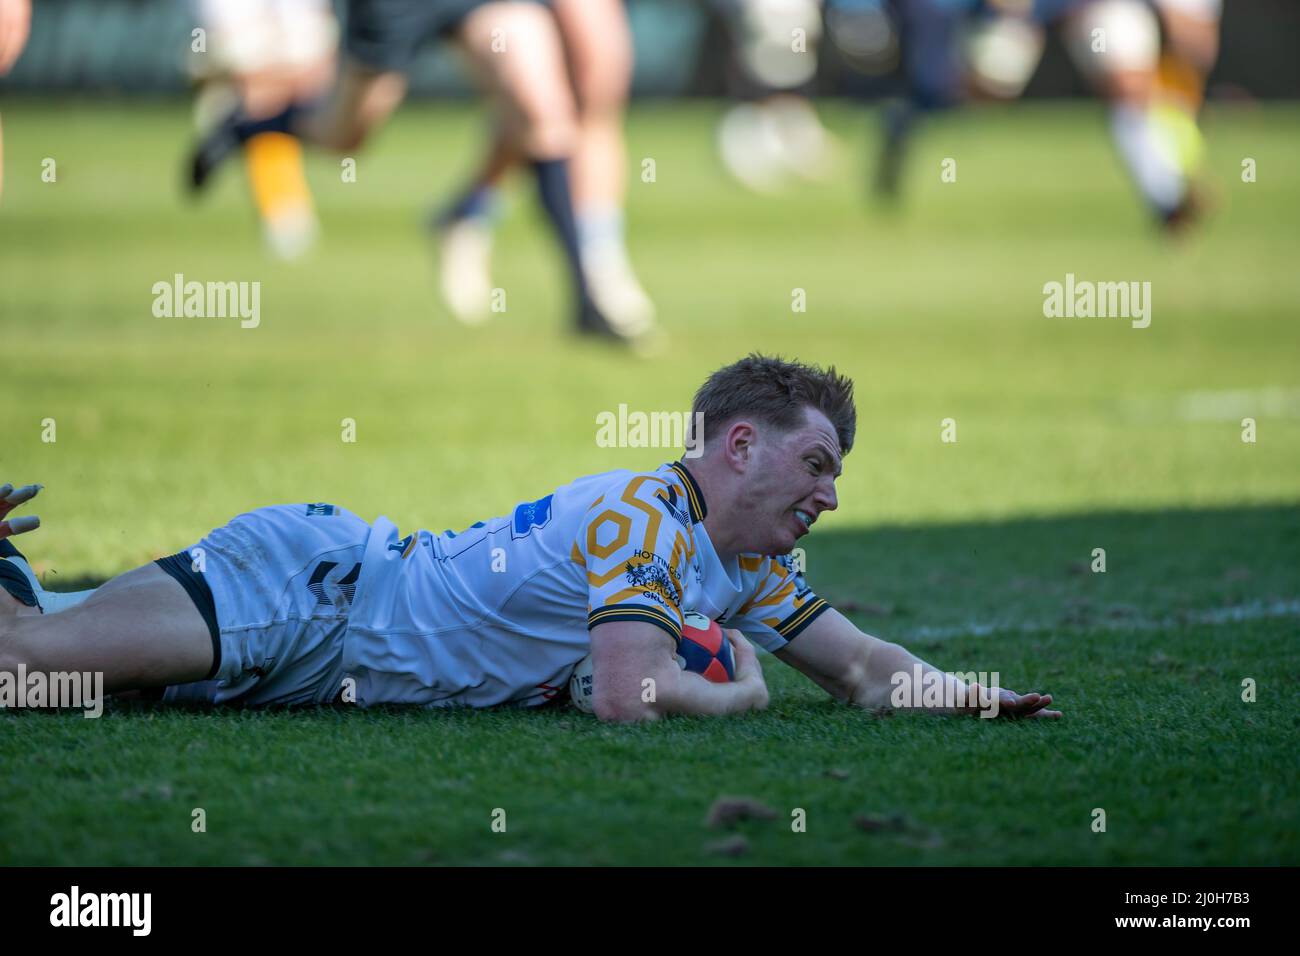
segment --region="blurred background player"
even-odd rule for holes
[[[880,29],[893,35],[889,48],[895,56],[905,84],[904,95],[886,104],[883,113],[882,146],[876,169],[874,188],[878,198],[891,202],[898,197],[903,165],[913,130],[925,115],[953,108],[965,99],[967,92],[965,81],[966,66],[962,53],[962,31],[969,16],[979,4],[977,0],[830,0],[831,15],[847,22],[868,20],[882,24]]]
[[[0,78],[8,73],[23,51],[29,34],[31,17],[30,0],[0,0]],[[3,127],[0,121],[0,197],[3,193]]]
[[[242,108],[228,114],[198,146],[191,161],[194,188],[204,187],[215,167],[253,137],[268,131],[290,134],[308,142],[341,151],[354,151],[399,106],[407,90],[406,74],[423,42],[438,38],[454,38],[496,104],[503,135],[528,162],[535,177],[541,204],[565,253],[576,303],[575,330],[579,333],[643,347],[650,341],[640,330],[625,328],[609,321],[591,297],[582,267],[569,181],[568,158],[574,151],[577,133],[576,111],[555,21],[544,5],[526,0],[352,0],[348,3],[342,63],[331,93],[319,104],[306,108],[293,103],[274,116],[258,120]]]
[[[1041,61],[1048,24],[1059,28],[1067,52],[1083,76],[1109,106],[1111,135],[1122,161],[1148,207],[1162,223],[1174,230],[1193,220],[1198,204],[1192,184],[1204,150],[1195,118],[1203,96],[1204,81],[1217,55],[1218,5],[1214,0],[979,0],[892,0],[887,7],[897,32],[907,92],[902,101],[886,108],[883,145],[874,183],[878,196],[896,198],[907,143],[918,120],[926,114],[946,109],[972,98],[1018,99]],[[1162,32],[1156,10],[1165,21],[1179,24]]]
[[[577,134],[569,166],[581,262],[592,297],[608,320],[634,335],[647,332],[654,320],[654,307],[632,269],[625,243],[624,218],[626,151],[623,134],[624,112],[632,79],[633,59],[632,39],[623,0],[552,0],[551,5],[562,41],[577,112]],[[441,250],[441,290],[452,315],[473,325],[488,318],[491,288],[490,261],[492,230],[499,207],[498,187],[505,176],[525,159],[506,130],[497,129],[481,166],[467,188],[431,223],[439,235]]]
[[[1021,61],[1028,67],[1020,90],[1037,64],[1043,48],[1042,26],[1053,25],[1060,29],[1065,48],[1082,74],[1108,105],[1111,135],[1120,156],[1141,197],[1159,221],[1173,231],[1193,221],[1200,205],[1193,187],[1204,150],[1195,118],[1202,101],[1204,82],[1217,55],[1219,5],[1215,0],[1038,0],[1002,0],[994,6],[1000,15],[984,21],[978,29],[995,36],[999,30],[1014,29],[1026,54]],[[994,56],[986,48],[984,57],[972,57],[976,78],[987,73]],[[1025,30],[1026,23],[1034,26],[1032,33]]]
[[[718,148],[725,168],[742,184],[758,192],[773,192],[792,177],[814,180],[823,179],[832,171],[837,144],[822,124],[808,96],[818,69],[818,49],[822,33],[821,0],[715,0],[714,4],[729,40],[730,53],[725,80],[732,96],[741,101],[724,115],[718,130]]]
[[[291,104],[304,105],[323,94],[334,73],[338,28],[329,0],[192,0],[195,17],[206,34],[201,50],[192,48],[189,69],[201,88],[195,104],[196,125],[202,135],[240,104],[250,119],[263,120],[281,113]],[[317,225],[311,194],[305,177],[301,142],[287,133],[267,129],[244,142],[244,158],[249,184],[268,248],[279,258],[291,259],[302,255],[314,241]]]

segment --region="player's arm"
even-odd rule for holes
[[[914,682],[918,665],[922,681],[940,681],[945,692],[943,700],[969,701],[973,706],[950,708],[924,708],[933,713],[978,713],[978,684],[966,684],[956,677],[939,671],[898,645],[867,635],[837,611],[830,609],[821,614],[787,645],[775,652],[776,656],[803,673],[837,699],[871,710],[906,709],[912,705],[912,694],[899,695],[894,692],[905,682]],[[1001,688],[998,696],[996,714],[1010,717],[1061,717],[1060,711],[1044,709],[1052,702],[1051,696],[1033,693],[1022,696]]]
[[[590,633],[592,652],[593,709],[599,720],[620,722],[651,721],[669,714],[684,714],[717,716],[766,708],[768,693],[755,652],[743,636],[732,637],[735,665],[735,681],[716,684],[693,672],[683,670],[675,661],[673,637],[660,627],[639,621],[613,621],[595,626]]]

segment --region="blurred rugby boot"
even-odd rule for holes
[[[199,193],[206,187],[215,171],[247,142],[257,135],[265,133],[289,134],[293,120],[301,108],[296,104],[291,104],[272,116],[254,120],[245,114],[241,102],[220,110],[212,120],[206,132],[201,136],[190,154],[188,166],[188,189],[193,194]]]
[[[730,109],[719,124],[717,135],[719,154],[724,166],[734,179],[753,191],[766,194],[776,192],[784,183],[787,170],[779,131],[774,121],[757,103],[742,103]]]
[[[439,233],[439,285],[442,297],[453,318],[465,325],[480,325],[489,320],[492,290],[490,274],[492,231],[485,223],[474,219],[464,219],[451,224]]]
[[[492,288],[491,277],[492,232],[498,203],[496,190],[490,186],[475,184],[446,212],[431,218],[429,228],[435,235],[439,250],[439,288],[445,304],[454,318],[464,324],[473,326],[482,324],[490,318]]]
[[[579,303],[574,332],[581,336],[604,341],[627,348],[635,355],[642,358],[648,358],[660,355],[666,350],[667,342],[665,334],[653,325],[641,332],[632,333],[620,328],[609,320],[589,298]]]
[[[789,172],[801,178],[812,181],[826,181],[834,171],[838,145],[835,139],[822,124],[812,104],[803,97],[787,95],[771,98],[763,106],[775,131],[781,161]]]
[[[577,220],[581,265],[590,296],[597,307],[610,323],[627,335],[637,337],[648,334],[654,324],[655,315],[654,305],[636,277],[628,256],[623,236],[623,218],[621,210],[614,208],[602,209],[592,208],[580,213]]]
[[[605,314],[600,305],[593,297],[582,261],[578,228],[572,203],[568,174],[568,161],[564,159],[532,160],[531,166],[536,178],[539,198],[564,253],[569,268],[573,299],[577,305],[575,331],[580,335],[594,337],[638,348],[647,347],[650,341],[642,331],[623,317],[618,321]]]

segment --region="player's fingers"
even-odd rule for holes
[[[1019,716],[1025,716],[1042,706],[1041,701],[1041,695],[1034,693],[1023,695],[1018,697],[1013,707],[1013,713]]]
[[[1058,719],[1063,716],[1061,711],[1045,709],[1040,709],[1024,716],[1030,719]]]
[[[1025,706],[1026,697],[1022,696],[1011,690],[1005,689],[1000,689],[999,694],[998,703],[1000,711],[1013,715],[1018,714]]]
[[[1035,694],[1022,696],[1010,690],[1000,689],[998,700],[998,715],[1012,717],[1023,716],[1025,712],[1035,704],[1039,695]]]
[[[0,518],[4,517],[14,508],[35,497],[44,486],[37,484],[33,484],[14,489],[7,484],[0,488]]]
[[[748,640],[741,631],[734,629],[723,629],[725,635],[732,645],[735,650],[741,653],[754,653],[753,648]]]
[[[29,515],[6,520],[0,520],[0,539],[27,532],[39,527],[40,523],[39,516]]]
[[[1012,716],[1021,717],[1036,717],[1053,701],[1051,695],[1040,695],[1035,693],[1022,698],[1017,706],[1012,712]]]
[[[10,491],[4,496],[6,501],[13,505],[16,505],[31,499],[42,490],[44,486],[40,484],[29,484],[14,489]]]

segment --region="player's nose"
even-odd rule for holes
[[[837,495],[832,478],[820,483],[813,498],[819,512],[836,510],[838,506]]]

